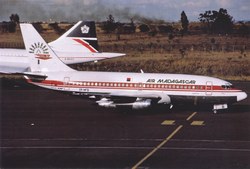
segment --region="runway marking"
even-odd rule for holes
[[[115,147],[103,146],[98,147],[92,146],[94,147],[84,146],[75,147],[73,146],[46,146],[42,147],[34,146],[26,146],[24,147],[0,147],[2,149],[125,149],[142,150],[148,150],[154,148],[152,147],[123,147],[119,146]],[[161,150],[187,150],[204,151],[231,151],[246,152],[250,152],[250,149],[240,149],[234,148],[236,149],[224,148],[199,148],[185,147],[187,148],[181,147],[162,147]]]
[[[175,125],[175,120],[166,120],[162,122],[161,125]]]
[[[204,151],[233,151],[246,152],[250,152],[250,149],[240,149],[234,148],[236,149],[224,148],[194,148],[190,147],[192,148],[175,147],[165,147],[161,149],[166,150],[164,149],[169,150],[189,150]]]
[[[205,121],[194,121],[190,124],[193,126],[201,126],[205,125],[204,122]]]
[[[193,126],[204,126],[205,125],[204,121],[193,121],[193,123],[192,121],[190,125]],[[191,118],[192,118],[198,113],[196,112],[192,113],[186,120],[187,121],[191,120]]]
[[[188,142],[204,142],[219,143],[250,143],[250,141],[240,140],[207,140],[205,139],[201,140],[193,139],[195,140],[187,139],[173,139],[170,141],[183,142],[181,141]]]
[[[193,113],[185,120],[188,121],[194,116],[198,113],[196,112]]]
[[[101,142],[106,141],[154,141],[159,142],[164,140],[159,138],[151,139],[131,139],[127,138],[123,139],[95,139],[77,138],[51,138],[53,139],[47,138],[32,138],[34,139],[26,138],[22,138],[18,139],[0,139],[0,141],[103,141]],[[203,142],[220,143],[250,143],[250,141],[242,140],[208,140],[204,139],[200,140],[196,139],[171,139],[171,142]]]
[[[204,121],[194,121],[189,124],[192,126],[204,126],[204,124],[205,126]],[[175,120],[166,120],[162,122],[161,125],[175,125]],[[197,113],[198,112],[194,112],[185,120],[187,121],[191,120]]]
[[[123,147],[121,146],[92,146],[93,147],[87,146],[77,146],[79,147],[73,146],[17,146],[19,147],[11,146],[8,146],[4,147],[0,147],[2,149],[151,149],[154,147],[134,147],[130,146],[132,147],[127,146]]]
[[[2,141],[160,141],[164,140],[159,138],[151,139],[131,139],[127,138],[123,139],[95,139],[79,138],[51,138],[53,139],[49,138],[21,138],[19,139],[0,139]]]
[[[171,139],[183,126],[181,125],[179,126],[177,127],[179,128],[177,128],[162,142],[148,154],[141,160],[136,164],[131,168],[134,169],[135,169],[139,166],[146,160],[151,156],[159,149]]]

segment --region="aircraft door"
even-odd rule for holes
[[[64,77],[64,84],[67,85],[70,80],[70,77]]]
[[[212,95],[213,85],[214,84],[210,81],[207,81],[206,84],[206,95]]]

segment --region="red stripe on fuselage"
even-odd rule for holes
[[[91,52],[96,53],[97,52],[94,48],[84,41],[80,39],[72,39],[74,40],[82,45],[91,51]]]
[[[75,82],[65,82],[49,80],[45,80],[40,82],[39,83],[35,82],[34,83],[47,86],[54,86],[70,88],[85,88],[106,89],[114,89],[135,90],[148,90],[169,91],[177,91],[198,92],[209,92],[207,91],[216,92],[239,92],[242,91],[235,88],[228,89],[224,89],[220,86],[212,86],[212,88],[208,90],[206,85],[189,85],[169,84],[157,84],[137,83],[129,83],[123,82],[125,83],[119,82]]]

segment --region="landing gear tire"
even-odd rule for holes
[[[217,114],[217,110],[213,110],[213,113],[216,114]]]

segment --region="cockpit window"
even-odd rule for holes
[[[229,84],[224,85],[220,86],[224,89],[229,89],[234,88],[233,85]]]

